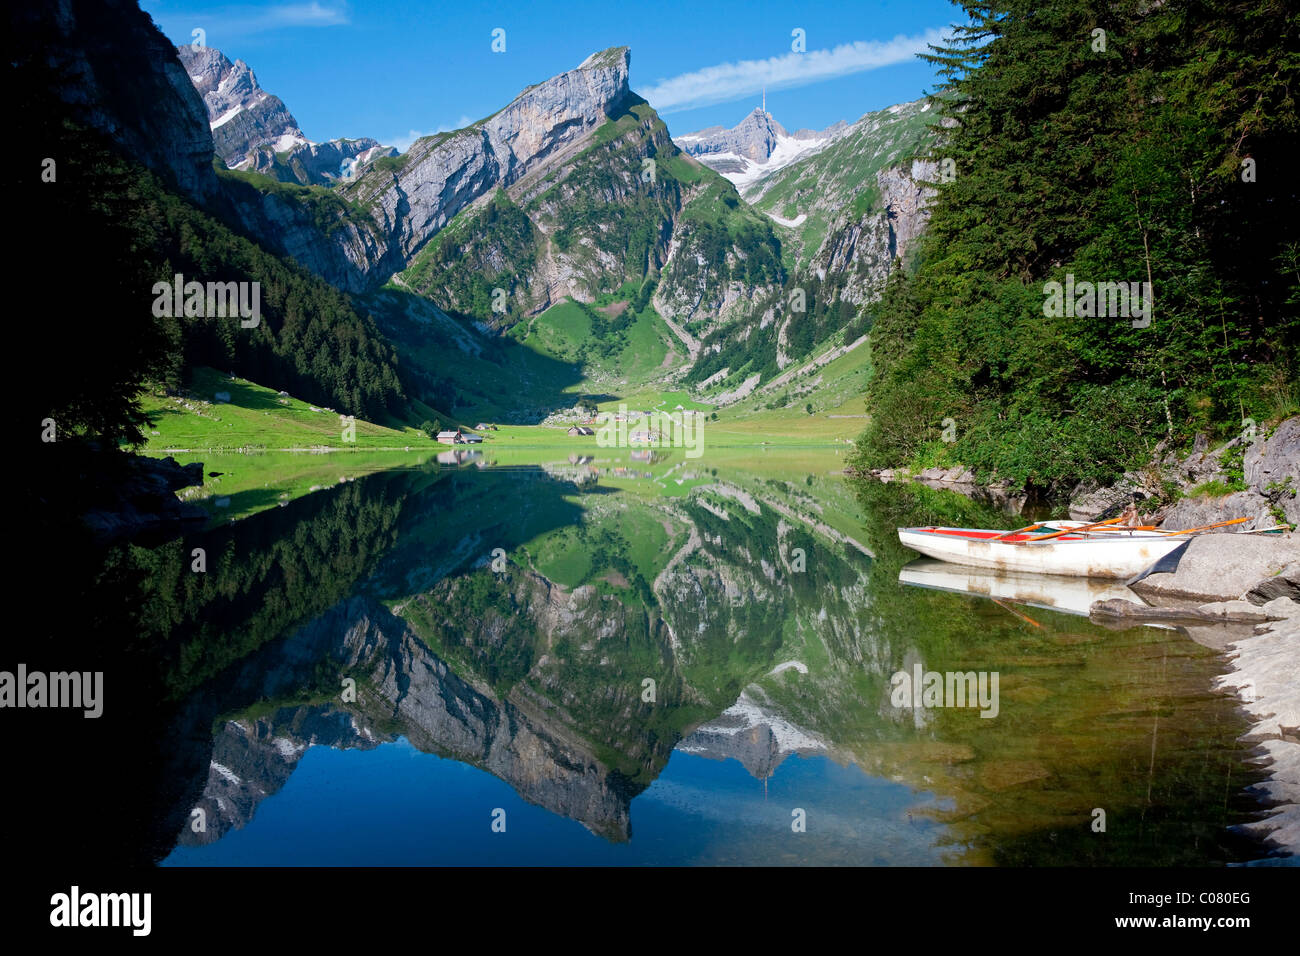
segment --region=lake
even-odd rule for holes
[[[1015,524],[945,492],[845,480],[835,450],[773,449],[686,459],[681,452],[538,453],[531,464],[448,450],[414,466],[349,468],[346,456],[304,456],[290,465],[210,457],[212,527],[160,545],[46,556],[54,582],[28,664],[104,670],[105,716],[95,722],[66,718],[62,767],[33,784],[32,803],[53,819],[83,819],[90,787],[94,822],[48,837],[114,862],[172,866],[514,864],[1196,865],[1255,861],[1265,851],[1232,829],[1256,809],[1241,791],[1261,778],[1237,737],[1248,728],[1235,699],[1213,688],[1223,658],[1177,630],[1143,627],[1113,632],[1062,610],[927,585],[895,527],[934,522]],[[948,683],[933,700],[919,693],[929,673]],[[37,731],[23,745],[47,754],[54,737]]]

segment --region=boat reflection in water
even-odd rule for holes
[[[920,559],[903,567],[898,575],[900,583],[917,587],[987,597],[1023,619],[1036,623],[1010,608],[1004,602],[1023,605],[1087,617],[1094,602],[1117,599],[1146,604],[1137,594],[1124,584],[1112,579],[1040,575],[1023,572],[999,571],[957,565],[934,559]]]

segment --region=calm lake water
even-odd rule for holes
[[[1067,612],[947,590],[893,536],[899,524],[1011,522],[926,489],[848,483],[834,454],[770,452],[704,468],[680,455],[579,459],[538,466],[494,467],[481,457],[375,473],[282,501],[271,487],[233,493],[221,513],[243,516],[153,548],[133,546],[78,557],[35,661],[68,668],[72,652],[105,671],[105,718],[62,725],[68,761],[31,800],[75,819],[81,798],[57,795],[78,782],[95,787],[94,825],[58,837],[114,861],[182,866],[306,864],[547,864],[1202,865],[1253,860],[1264,852],[1232,830],[1255,809],[1241,791],[1260,777],[1236,738],[1247,729],[1234,699],[1213,689],[1223,659],[1175,629],[1106,630]],[[900,706],[891,677],[899,672],[997,674],[997,708]],[[28,742],[47,753],[58,734]],[[236,459],[208,467],[238,474]]]

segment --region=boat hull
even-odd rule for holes
[[[979,529],[922,528],[901,528],[898,533],[902,544],[928,557],[965,566],[1036,574],[1128,580],[1186,543],[1187,539],[1147,534],[1109,534],[1083,538],[1075,536],[1029,543],[992,539],[999,531]],[[964,534],[983,534],[987,537],[968,537]]]

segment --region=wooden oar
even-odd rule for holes
[[[1103,529],[1097,528],[1092,529],[1098,531],[1103,530],[1107,532],[1114,532],[1149,531],[1162,531],[1156,526],[1131,526],[1117,525],[1119,526],[1109,527]],[[1162,533],[1169,534],[1174,532],[1166,530]]]
[[[1247,516],[1196,528],[1182,530],[1171,532],[1171,536],[1200,532],[1220,527],[1236,524],[1250,520],[1254,520],[1254,516]]]
[[[1017,611],[1001,601],[995,598],[991,598],[992,602],[1010,613],[1036,627],[1041,628],[1041,625],[1027,615]]]
[[[1052,522],[1044,521],[1019,529],[1004,532],[996,536],[992,540],[999,540],[1006,537],[1039,529]]]
[[[1012,543],[1024,544],[1051,539],[1066,535],[1084,532],[1092,529],[1114,524],[1125,519],[1121,516],[1104,521],[1069,529],[1053,532],[1048,534],[1035,536],[1026,540],[1025,542],[1014,542]]]

